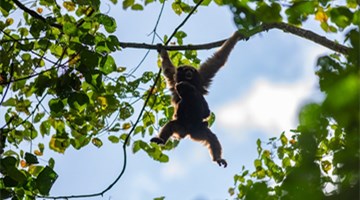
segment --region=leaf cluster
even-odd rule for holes
[[[359,171],[360,167],[358,162],[360,149],[359,124],[360,81],[359,54],[359,14],[358,6],[355,1],[347,1],[347,5],[339,6],[332,6],[329,1],[294,1],[286,7],[285,12],[287,19],[290,23],[300,26],[306,20],[311,17],[320,22],[320,26],[324,31],[331,32],[342,31],[346,29],[351,30],[346,33],[346,42],[352,47],[345,56],[334,54],[323,56],[318,59],[316,73],[319,78],[320,89],[326,96],[322,103],[309,103],[302,108],[299,114],[299,126],[290,133],[283,133],[278,137],[270,138],[266,144],[270,148],[264,149],[262,141],[257,141],[258,158],[254,160],[254,171],[243,168],[242,171],[234,176],[234,187],[229,188],[229,194],[238,199],[340,199],[350,199],[359,198]],[[234,6],[235,21],[246,35],[263,23],[275,22],[284,17],[280,15],[280,10],[275,8],[281,5],[275,1],[268,2],[262,1],[242,1]],[[278,20],[274,18],[262,19],[258,15],[264,11],[270,13],[262,15],[281,16]],[[333,189],[329,191],[324,188],[331,185]],[[238,16],[242,20],[236,21]],[[266,11],[270,7],[274,8]]]

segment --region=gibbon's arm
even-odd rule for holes
[[[215,75],[218,70],[224,65],[231,51],[237,42],[240,38],[240,34],[236,31],[220,48],[215,54],[204,62],[200,67],[199,72],[202,77],[204,87],[207,88],[210,86],[212,79]]]
[[[162,48],[162,49],[159,50],[160,55],[162,59],[162,67],[163,73],[166,79],[167,83],[167,84],[169,88],[172,92],[175,92],[175,86],[176,82],[175,81],[174,76],[176,72],[176,70],[170,59],[166,50]]]

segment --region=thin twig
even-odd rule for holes
[[[44,22],[45,23],[50,25],[51,26],[55,27],[61,30],[62,30],[62,25],[55,23],[51,23],[49,24],[49,22],[43,17],[34,11],[28,8],[20,2],[17,0],[13,0],[13,1],[19,8],[25,12],[26,12],[31,15],[31,16]]]
[[[4,93],[3,94],[2,98],[0,102],[0,106],[2,105],[6,97],[8,90],[10,86],[10,84],[8,84],[6,88]],[[9,80],[11,80],[13,76],[14,70],[14,66],[13,62],[10,66],[10,75]]]

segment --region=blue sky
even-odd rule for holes
[[[128,166],[123,178],[108,192],[102,197],[92,199],[129,199],[133,200],[148,199],[163,196],[167,199],[212,200],[230,198],[227,189],[233,185],[233,175],[240,171],[244,164],[248,169],[253,167],[252,163],[256,156],[256,141],[259,137],[265,141],[270,137],[277,136],[283,131],[288,131],[296,126],[297,114],[301,105],[309,101],[320,101],[323,95],[318,91],[317,80],[314,74],[315,63],[317,57],[330,51],[314,43],[280,31],[273,30],[254,37],[247,41],[238,42],[226,65],[218,74],[213,82],[210,93],[206,98],[212,111],[216,114],[217,119],[212,129],[217,135],[223,147],[223,156],[228,162],[228,167],[224,169],[212,162],[206,148],[200,144],[187,139],[182,140],[177,148],[168,153],[170,161],[164,165],[149,158],[143,151],[133,155],[129,147],[128,152]],[[105,141],[104,146],[99,149],[91,145],[79,151],[71,149],[67,150],[64,155],[55,154],[48,150],[44,153],[55,158],[55,170],[60,176],[52,188],[51,195],[71,195],[93,193],[99,192],[108,186],[120,172],[122,165],[122,151],[121,144],[115,145]],[[209,7],[200,7],[181,30],[185,31],[188,35],[184,42],[200,44],[215,41],[229,37],[236,30],[229,8],[213,5]],[[152,37],[147,35],[153,30],[160,8],[160,4],[155,3],[147,6],[143,12],[123,11],[119,5],[103,8],[118,21],[116,34],[120,41],[144,43],[151,43]],[[171,11],[171,4],[167,2],[157,31],[160,36],[165,34],[170,35],[186,15],[178,16]],[[146,51],[137,49],[124,49],[116,54],[117,64],[132,69],[140,62]],[[157,54],[154,50],[136,72],[140,74],[145,71],[150,70],[157,71]],[[204,51],[199,51],[200,59],[204,60],[213,53],[215,49]],[[305,27],[318,27],[315,22]],[[102,137],[106,141],[107,134]],[[330,38],[338,37],[333,34]],[[317,29],[320,34],[325,34]],[[137,136],[133,139],[141,139]]]

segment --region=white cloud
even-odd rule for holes
[[[218,124],[230,129],[251,130],[258,130],[270,133],[277,134],[285,130],[288,130],[295,127],[296,123],[298,107],[309,97],[312,91],[313,83],[310,81],[303,81],[292,83],[273,83],[267,80],[261,79],[257,79],[250,88],[248,93],[243,95],[243,97],[227,104],[220,108],[217,114]]]
[[[300,107],[308,100],[318,99],[320,97],[313,94],[319,95],[318,90],[315,92],[317,85],[317,81],[314,72],[315,63],[318,56],[325,52],[325,49],[319,46],[313,45],[309,47],[305,47],[299,51],[298,55],[302,58],[300,63],[303,68],[302,78],[298,81],[291,83],[276,83],[266,79],[260,78],[254,81],[250,86],[248,92],[225,104],[216,110],[217,116],[217,122],[222,128],[231,130],[228,132],[250,131],[254,130],[277,135],[283,131],[287,131],[297,127],[297,115]]]

